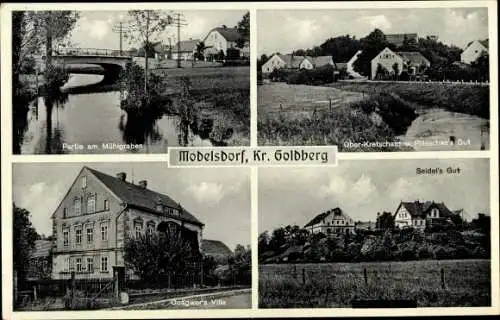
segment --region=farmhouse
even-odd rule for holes
[[[56,240],[53,252],[52,279],[63,279],[69,277],[71,271],[75,271],[77,278],[112,278],[112,266],[124,266],[124,243],[127,238],[150,234],[159,229],[168,228],[180,228],[185,239],[191,242],[192,249],[199,250],[202,236],[203,223],[168,196],[148,189],[146,179],[135,184],[126,180],[126,173],[120,172],[114,177],[87,167],[83,167],[52,216],[53,224],[53,234]],[[131,275],[128,269],[127,274]]]
[[[194,55],[196,51],[198,43],[200,42],[200,40],[196,40],[191,39],[184,41],[182,41],[178,42],[175,46],[172,51],[172,59],[177,60],[180,56],[180,60],[184,60],[185,61],[194,59]]]
[[[461,62],[468,64],[469,64],[475,61],[480,57],[483,52],[488,53],[489,49],[489,41],[490,40],[487,39],[483,40],[475,40],[467,44],[466,48],[464,50],[461,54]]]
[[[328,65],[336,66],[331,56],[319,56],[315,57],[305,56],[299,66],[299,69],[305,69],[310,70],[315,68],[319,68]]]
[[[331,209],[325,212],[319,214],[306,224],[303,228],[307,229],[312,233],[320,233],[329,234],[334,233],[338,234],[343,233],[351,233],[354,231],[355,223],[347,214],[337,207],[338,208]]]
[[[448,221],[453,214],[444,203],[438,203],[433,201],[419,202],[421,201],[407,202],[401,201],[394,214],[395,226],[400,228],[411,227],[418,229],[424,229],[428,226],[439,224],[448,223]]]
[[[395,52],[386,47],[371,61],[371,79],[376,79],[382,76],[380,72],[386,75],[400,75],[405,71],[409,77],[413,77],[423,73],[430,66],[430,62],[419,52],[407,52],[401,51]]]
[[[228,49],[231,49],[237,53],[238,57],[243,56],[249,56],[249,41],[244,37],[240,34],[236,28],[229,28],[224,26],[211,29],[206,36],[203,41],[205,46],[205,54],[208,59],[218,54],[222,51],[226,57],[228,54]],[[244,44],[242,48],[238,48],[238,41]]]
[[[262,73],[270,73],[276,69],[299,69],[301,64],[306,57],[302,56],[298,56],[291,54],[284,54],[286,55],[278,54],[274,54],[267,62],[262,65]]]

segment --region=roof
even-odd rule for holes
[[[489,39],[486,39],[482,40],[477,40],[471,41],[466,45],[465,49],[467,49],[470,45],[476,41],[478,42],[488,49],[489,49]]]
[[[35,245],[32,251],[31,252],[30,258],[37,258],[48,257],[50,254],[51,249],[53,245],[53,242],[49,240],[35,240]]]
[[[330,64],[333,64],[333,61],[332,56],[320,56],[312,58],[313,59],[313,63],[315,67],[319,67]]]
[[[134,184],[126,181],[123,181],[117,178],[93,169],[85,167],[95,175],[108,189],[129,206],[135,207],[159,214],[156,208],[159,201],[166,206],[180,209],[180,217],[176,216],[172,218],[183,220],[198,225],[204,225],[196,217],[184,209],[176,202],[168,196]]]
[[[345,219],[352,220],[347,214],[340,209],[341,208],[336,207],[336,208],[328,210],[324,212],[319,214],[316,216],[303,227],[307,227],[315,225],[321,222],[322,221],[331,214],[337,211],[337,212],[341,212],[340,213]]]
[[[204,254],[211,256],[231,256],[233,253],[229,248],[227,245],[220,241],[216,240],[201,239],[201,249]]]
[[[227,41],[234,42],[243,37],[238,31],[236,28],[232,28],[216,27],[218,28],[213,28],[207,35],[214,31],[216,31],[220,33]]]
[[[281,55],[283,54],[277,54],[286,64],[288,68],[299,68],[299,67],[301,63],[306,57],[289,54]]]
[[[155,52],[160,53],[164,53],[168,52],[170,48],[169,45],[160,43],[157,43],[154,48]]]
[[[439,203],[432,201],[421,202],[419,201],[412,202],[401,202],[401,205],[405,207],[412,217],[425,217],[428,211],[434,206],[438,208],[442,217],[447,217],[453,214],[446,206],[443,202]]]
[[[402,57],[403,61],[407,64],[416,65],[428,65],[431,63],[419,52],[398,51],[395,53]]]
[[[418,36],[416,33],[403,33],[401,34],[386,34],[386,38],[387,42],[388,42],[395,45],[399,47],[403,45],[405,38],[409,40],[417,40]]]
[[[336,68],[340,70],[342,70],[347,69],[348,63],[335,63]]]
[[[201,40],[197,39],[195,40],[190,40],[180,41],[180,47],[179,51],[182,52],[191,52],[195,50],[197,45],[200,41]],[[173,52],[177,52],[177,47],[178,49],[179,42],[178,42],[173,49]]]

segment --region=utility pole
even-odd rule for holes
[[[113,26],[112,30],[113,32],[118,34],[119,36],[119,55],[122,56],[123,56],[123,44],[124,32],[128,31],[131,29],[128,27],[124,27],[124,25],[123,21],[119,21],[117,25]]]
[[[180,31],[181,27],[188,25],[185,22],[183,15],[180,14],[182,13],[175,13],[175,19],[174,21],[177,28],[177,67],[180,68],[181,66],[180,53],[180,40],[181,42]]]

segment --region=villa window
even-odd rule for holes
[[[81,213],[81,199],[79,198],[75,198],[73,202],[74,214],[76,215],[80,215]]]
[[[96,210],[96,205],[95,207],[96,201],[96,196],[94,195],[90,196],[89,196],[87,200],[87,213],[94,213]]]
[[[94,262],[94,258],[92,257],[87,257],[87,271],[91,273],[94,271],[93,268]]]
[[[101,272],[107,272],[108,270],[108,257],[104,256],[102,257],[101,258]]]
[[[91,227],[87,227],[87,243],[90,244],[93,242],[93,228]]]
[[[109,211],[110,207],[109,206],[109,201],[110,200],[106,199],[104,201],[104,209],[105,211]]]
[[[86,188],[87,186],[87,178],[86,176],[82,176],[81,181],[81,185],[82,189]]]
[[[139,238],[141,236],[142,230],[142,226],[140,224],[136,224],[135,227],[135,234],[136,238]]]
[[[63,244],[65,247],[69,246],[69,229],[65,228],[67,229],[63,229]]]
[[[75,230],[76,239],[76,243],[77,245],[81,245],[82,241],[82,231],[81,227],[77,227]]]
[[[108,241],[108,223],[102,223],[101,226],[101,241],[106,242],[104,241]]]
[[[67,209],[65,206],[63,209],[63,218],[67,218]]]
[[[76,257],[76,272],[82,272],[83,270],[82,262],[82,258],[78,257],[77,259]]]

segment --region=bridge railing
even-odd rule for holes
[[[122,57],[130,57],[133,55],[129,51],[108,49],[94,48],[59,48],[53,51],[53,56],[99,56]]]

